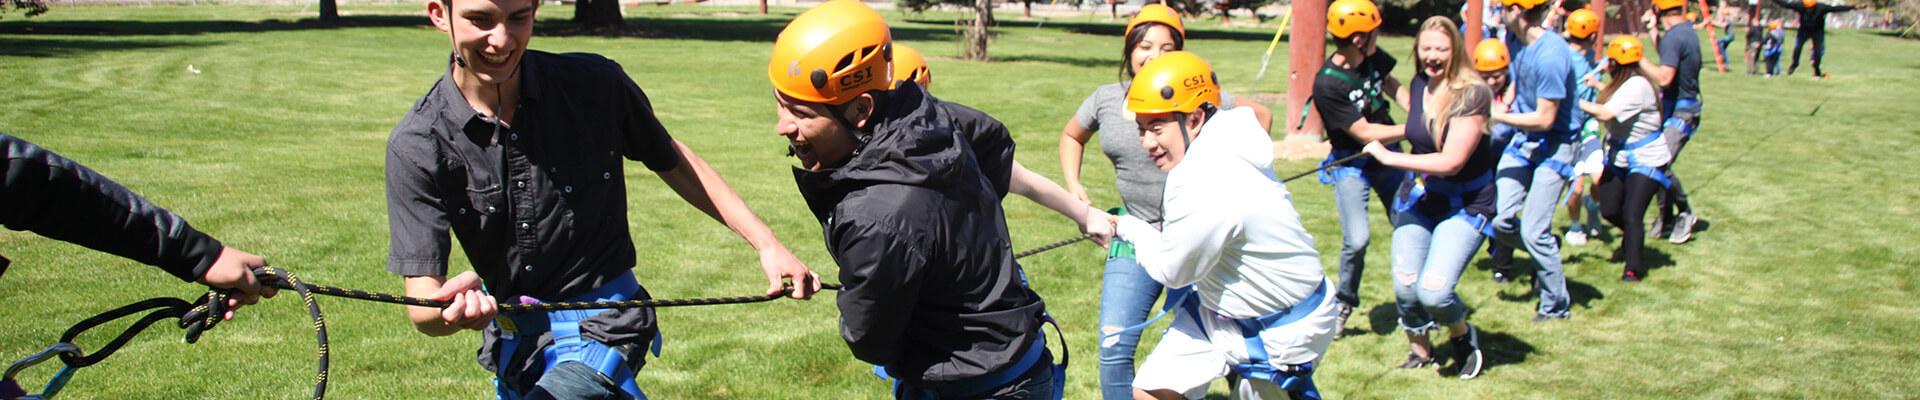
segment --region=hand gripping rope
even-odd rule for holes
[[[0,400],[50,399],[59,392],[78,369],[96,364],[114,353],[151,325],[166,319],[178,319],[177,325],[186,331],[184,341],[195,344],[202,333],[218,324],[226,312],[227,290],[212,290],[191,302],[178,298],[152,298],[108,311],[79,322],[63,334],[58,343],[40,352],[10,364],[0,382]],[[444,308],[447,302],[306,283],[291,273],[278,268],[266,267],[252,271],[262,285],[297,291],[310,314],[317,345],[317,369],[313,399],[323,399],[329,379],[330,355],[326,324],[314,295],[324,295],[385,303],[434,308]],[[754,303],[771,301],[786,296],[781,293],[770,295],[669,299],[646,299],[611,302],[569,302],[526,304],[498,304],[501,312],[535,312],[611,308],[653,308]],[[85,353],[74,341],[80,335],[96,326],[152,310],[131,325],[117,337],[93,353]],[[57,357],[65,365],[37,394],[28,394],[15,379],[19,372]],[[1094,235],[1082,235],[1017,253],[1014,258],[1023,258],[1090,239]],[[823,290],[839,290],[842,286],[835,284],[822,284]]]

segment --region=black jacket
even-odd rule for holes
[[[1816,34],[1823,34],[1827,15],[1833,12],[1841,12],[1853,10],[1860,7],[1852,5],[1843,5],[1839,6],[1817,3],[1810,7],[1798,2],[1792,2],[1788,0],[1773,0],[1780,7],[1798,12],[1800,16],[1799,23],[1799,31],[1801,35]]]
[[[9,229],[29,231],[50,238],[77,244],[158,267],[185,281],[194,281],[203,275],[224,248],[217,240],[192,228],[184,219],[151,203],[117,183],[73,161],[19,138],[0,132],[0,155],[5,159],[0,165],[0,224]],[[0,272],[4,272],[6,261],[0,257]]]
[[[796,184],[823,228],[828,249],[840,267],[840,278],[845,287],[838,295],[842,335],[857,359],[885,366],[894,377],[916,387],[939,390],[943,384],[984,375],[1010,366],[1037,337],[1044,306],[1040,297],[1028,288],[1013,257],[1000,199],[1006,185],[988,176],[1011,167],[1011,139],[991,139],[993,128],[1001,125],[978,111],[936,100],[913,87],[887,95],[864,146],[844,165],[821,172],[795,171]],[[1005,143],[1006,149],[983,164],[972,151],[972,141]]]

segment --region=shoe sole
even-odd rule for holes
[[[1481,372],[1483,365],[1483,353],[1476,349],[1463,363],[1460,373],[1460,379],[1465,380],[1470,380],[1476,378]]]

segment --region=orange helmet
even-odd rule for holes
[[[882,17],[869,7],[857,0],[831,0],[797,16],[777,37],[767,75],[779,94],[802,101],[838,105],[869,91],[890,89],[893,84],[890,71],[891,45],[890,31]]]
[[[1598,14],[1588,9],[1583,8],[1573,11],[1567,18],[1565,24],[1566,33],[1572,37],[1580,39],[1588,39],[1598,32],[1600,24],[1600,18]]]
[[[1818,0],[1802,0],[1803,7],[1804,6],[1810,8],[1816,6],[1814,5],[1818,4]]]
[[[1151,3],[1142,7],[1128,23],[1122,35],[1131,34],[1136,27],[1148,23],[1159,23],[1167,25],[1178,35],[1184,36],[1184,30],[1179,13],[1171,7],[1157,3]]]
[[[1490,72],[1504,69],[1510,64],[1510,57],[1507,47],[1499,40],[1481,40],[1475,48],[1473,54],[1474,69],[1483,72]]]
[[[1508,6],[1518,6],[1524,9],[1531,9],[1547,2],[1544,0],[1499,0],[1503,7]],[[1675,0],[1678,1],[1685,1],[1683,0]]]
[[[1768,30],[1776,30],[1781,29],[1781,22],[1777,20],[1768,23]]]
[[[1699,15],[1695,12],[1688,12],[1684,15],[1689,22],[1698,21]]]
[[[1610,40],[1606,48],[1606,56],[1617,64],[1625,65],[1640,62],[1644,57],[1644,51],[1643,44],[1635,36],[1619,36]]]
[[[893,76],[896,88],[900,82],[913,81],[924,90],[930,87],[931,80],[930,71],[921,53],[915,49],[902,44],[894,44]]]
[[[1137,114],[1159,114],[1175,112],[1190,113],[1200,108],[1201,104],[1209,104],[1217,108],[1221,101],[1220,88],[1213,70],[1206,61],[1191,52],[1175,51],[1158,56],[1144,65],[1134,78],[1127,92],[1127,110]]]
[[[1371,0],[1336,0],[1330,4],[1327,14],[1328,21],[1327,26],[1328,32],[1336,38],[1347,38],[1358,32],[1371,32],[1382,24],[1382,18],[1377,6]]]
[[[1662,11],[1670,9],[1684,7],[1686,4],[1686,0],[1653,0],[1653,3],[1656,9]]]

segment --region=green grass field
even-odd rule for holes
[[[1576,302],[1570,322],[1530,324],[1534,300],[1525,284],[1493,285],[1479,259],[1458,288],[1485,334],[1492,367],[1479,379],[1465,382],[1431,372],[1393,370],[1406,350],[1395,323],[1387,271],[1389,226],[1378,215],[1356,335],[1336,341],[1316,380],[1334,398],[1903,398],[1919,394],[1920,260],[1920,187],[1897,176],[1914,168],[1920,137],[1910,96],[1920,92],[1920,44],[1869,33],[1838,32],[1830,43],[1830,81],[1706,73],[1707,123],[1678,167],[1709,226],[1687,245],[1649,244],[1650,258],[1660,265],[1643,285],[1622,285],[1608,243],[1569,248],[1566,269]],[[413,7],[348,7],[349,25],[336,28],[297,22],[313,13],[299,7],[62,7],[42,17],[0,19],[0,129],[79,160],[190,219],[197,227],[318,283],[398,293],[401,280],[386,272],[382,156],[389,129],[442,71],[447,42]],[[647,37],[539,36],[533,49],[596,52],[620,62],[650,95],[668,128],[712,163],[801,258],[829,277],[837,269],[822,249],[819,229],[792,187],[763,72],[774,35],[796,9],[761,18],[744,9],[648,6],[628,15]],[[839,340],[831,293],[815,301],[662,310],[667,348],[638,377],[655,398],[881,398],[887,389]],[[1056,134],[1091,88],[1116,79],[1119,24],[1096,17],[1027,21],[1004,15],[990,63],[956,61],[957,35],[944,15],[892,15],[897,38],[929,53],[939,96],[986,110],[1013,128],[1024,164],[1057,178]],[[102,364],[81,370],[61,398],[297,398],[311,391],[314,345],[303,306],[285,296],[248,310],[189,347],[172,328],[154,328]],[[71,324],[101,311],[153,296],[193,297],[197,288],[129,261],[24,233],[0,231],[0,252],[15,262],[0,286],[0,359],[13,360],[48,346]],[[334,398],[480,398],[492,395],[489,376],[473,362],[477,334],[432,339],[414,332],[397,307],[322,297],[332,336]],[[657,297],[755,294],[763,285],[754,253],[724,228],[684,205],[642,166],[629,164],[630,225],[642,255],[636,273]],[[1095,398],[1097,318],[1101,249],[1081,244],[1022,260],[1068,332],[1073,359],[1069,397]],[[1259,88],[1250,86],[1270,30],[1223,30],[1200,23],[1188,48],[1210,59],[1231,92],[1284,92],[1284,53]],[[1340,239],[1328,188],[1304,179],[1290,186],[1331,274]],[[1017,249],[1028,248],[1077,234],[1067,221],[1025,200],[1009,200],[1007,213]],[[1109,166],[1090,149],[1086,183],[1100,204],[1118,204]],[[20,375],[30,387],[46,380],[55,368],[45,365]],[[1392,37],[1384,46],[1405,61],[1410,39]],[[543,12],[557,29],[572,11],[555,5]],[[1275,167],[1284,173],[1309,169],[1315,161],[1289,161]],[[82,338],[82,346],[98,346],[110,337],[105,332]]]

